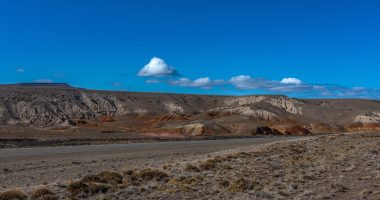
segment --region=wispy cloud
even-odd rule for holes
[[[171,85],[185,87],[195,87],[205,89],[210,89],[214,86],[223,84],[225,82],[222,80],[212,80],[208,77],[203,77],[192,80],[188,78],[181,78],[177,80],[174,80],[169,82]]]
[[[153,57],[148,64],[146,64],[143,68],[139,70],[138,75],[139,76],[149,77],[150,76],[178,76],[179,74],[176,69],[168,65],[163,59],[155,57]]]
[[[362,87],[355,87],[351,88],[338,85],[328,84],[310,84],[302,82],[300,79],[294,78],[285,78],[280,81],[271,80],[260,78],[253,78],[248,75],[241,75],[230,78],[229,83],[235,88],[241,90],[245,90],[250,91],[259,90],[270,93],[286,94],[287,95],[307,97],[316,97],[353,98],[380,98],[380,90],[374,89],[370,89]]]

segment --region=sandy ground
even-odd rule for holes
[[[48,183],[64,183],[69,180],[78,178],[90,173],[96,173],[105,170],[119,170],[123,168],[144,167],[158,167],[165,163],[179,161],[190,161],[208,153],[250,145],[292,139],[295,137],[268,137],[264,138],[235,139],[215,140],[189,141],[165,142],[143,143],[93,145],[71,146],[24,148],[0,149],[0,187],[5,188],[19,187],[23,188]]]

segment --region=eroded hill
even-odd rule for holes
[[[196,136],[243,136],[255,134],[281,134],[300,135],[325,132],[339,132],[380,129],[380,101],[370,100],[336,99],[295,99],[284,96],[265,95],[253,96],[224,96],[144,93],[97,91],[74,88],[64,84],[56,85],[34,85],[6,85],[0,86],[0,124],[1,130],[10,130],[22,127],[27,130],[57,130],[65,132],[80,132],[84,130],[97,131],[104,133],[136,133],[148,136],[173,137]]]

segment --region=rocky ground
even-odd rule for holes
[[[243,147],[231,150],[213,153],[198,157],[192,161],[176,161],[165,163],[158,167],[134,167],[126,166],[118,170],[89,174],[78,179],[59,184],[48,184],[42,188],[25,188],[24,191],[35,199],[54,199],[54,197],[65,199],[380,199],[380,133],[350,133],[308,137],[290,141],[275,142],[267,144]],[[21,191],[14,190],[0,194],[0,199],[5,196],[16,195],[23,196]]]

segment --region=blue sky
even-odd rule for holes
[[[131,0],[127,1],[69,0],[60,1],[24,0],[2,0],[0,4],[0,83],[4,84],[22,82],[66,82],[74,86],[95,89],[164,92],[237,95],[271,93],[284,94],[296,97],[337,97],[380,98],[380,83],[378,79],[380,71],[380,2],[375,0],[226,0]]]

